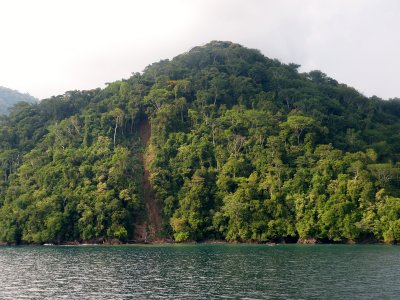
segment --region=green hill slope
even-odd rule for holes
[[[20,93],[17,91],[13,90],[3,87],[0,86],[0,115],[3,115],[8,113],[8,109],[10,108],[17,103],[22,101],[23,102],[33,103],[37,102],[37,99],[28,94],[24,94]]]
[[[352,88],[338,82],[319,71],[300,73],[296,64],[286,65],[266,57],[256,50],[246,48],[234,43],[215,41],[168,60],[161,61],[147,67],[142,74],[136,73],[129,79],[109,84],[106,88],[88,91],[74,91],[42,101],[37,105],[19,104],[0,122],[0,163],[2,176],[0,190],[0,241],[33,243],[77,241],[149,241],[172,238],[177,241],[216,239],[232,241],[345,241],[382,240],[393,242],[400,240],[399,156],[400,144],[400,103],[397,99],[384,101],[376,97],[367,98]]]

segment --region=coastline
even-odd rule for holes
[[[356,241],[352,240],[336,242],[337,241],[325,241],[312,238],[313,239],[300,239],[295,242],[291,241],[288,242],[284,241],[237,241],[215,240],[194,241],[178,242],[171,240],[163,239],[165,240],[157,240],[146,242],[132,241],[124,242],[117,240],[108,240],[68,241],[56,243],[51,243],[51,242],[39,244],[40,243],[20,243],[0,242],[0,247],[15,246],[102,246],[135,245],[170,245],[174,244],[181,245],[190,245],[213,244],[226,244],[233,245],[237,244],[250,245],[257,245],[274,246],[295,244],[298,245],[332,245],[336,244],[340,245],[363,245],[367,244],[374,245],[399,245],[399,242],[394,242],[390,243],[377,240],[366,240]]]

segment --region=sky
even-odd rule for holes
[[[105,83],[127,78],[134,72],[141,72],[148,65],[162,59],[169,59],[194,47],[215,40],[233,41],[247,47],[259,49],[266,57],[278,59],[283,62],[300,64],[302,73],[317,69],[340,82],[354,87],[366,96],[376,95],[385,99],[400,97],[400,1],[396,0],[206,0],[143,0],[0,0],[0,85],[28,93],[41,99],[60,94],[66,91],[104,87]]]

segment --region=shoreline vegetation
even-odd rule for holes
[[[158,240],[147,242],[133,242],[135,241],[123,242],[118,240],[98,241],[66,241],[58,243],[44,243],[40,244],[32,243],[28,244],[26,243],[18,244],[14,243],[0,242],[0,247],[3,246],[104,246],[127,245],[170,245],[168,244],[185,245],[218,244],[228,244],[232,245],[239,244],[275,246],[288,244],[307,245],[325,245],[340,244],[355,245],[360,244],[383,245],[398,245],[398,243],[394,242],[389,243],[384,241],[370,240],[357,241],[351,240],[337,242],[331,241],[325,241],[312,238],[308,239],[302,239],[286,241],[283,239],[279,241],[236,241],[216,240],[194,241],[177,242],[172,239],[166,240]]]
[[[0,242],[11,244],[82,243],[124,243],[131,241],[146,243],[161,241],[188,242],[215,241],[263,243],[267,241],[278,243],[352,243],[383,242],[393,244],[400,241],[400,98],[384,100],[375,96],[369,97],[317,70],[301,73],[295,63],[284,64],[259,52],[231,42],[213,41],[172,58],[151,64],[141,73],[134,73],[130,78],[109,83],[104,88],[85,91],[70,91],[33,104],[20,103],[12,108],[7,116],[0,116]]]

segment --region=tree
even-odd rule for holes
[[[301,144],[300,143],[300,140],[305,131],[310,128],[315,124],[315,122],[312,118],[304,116],[298,115],[291,115],[293,116],[289,116],[286,122],[284,122],[280,125],[282,129],[292,131],[295,136],[297,141],[297,145]]]
[[[113,137],[113,144],[115,149],[116,143],[116,135],[118,127],[119,126],[120,128],[123,124],[124,112],[120,109],[119,108],[115,108],[111,113],[115,120],[114,132]]]

